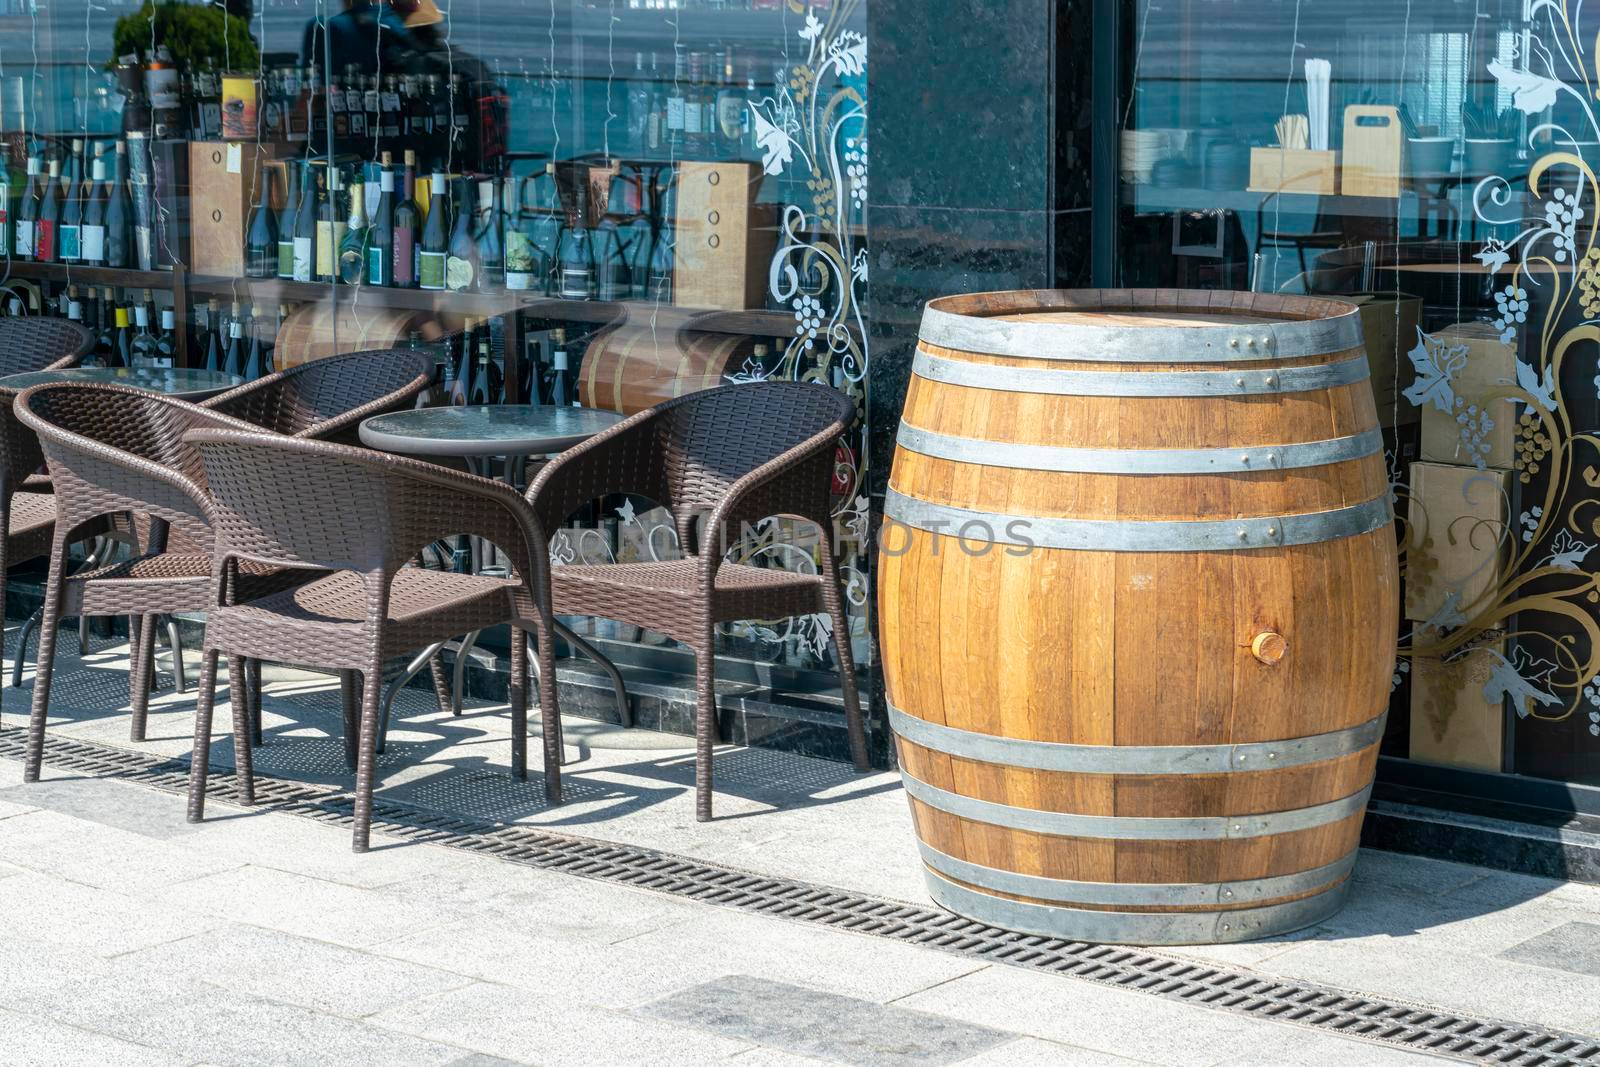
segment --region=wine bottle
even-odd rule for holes
[[[446,264],[446,284],[451,291],[466,291],[475,289],[479,274],[478,247],[472,233],[472,220],[471,185],[465,177],[456,180],[453,198],[456,212],[450,238],[449,253]]]
[[[742,150],[745,115],[745,97],[740,85],[735,79],[734,55],[731,48],[725,57],[714,105],[719,154],[728,158],[738,158]]]
[[[339,243],[337,270],[340,282],[353,285],[361,282],[367,270],[369,255],[364,182],[359,179],[359,172],[349,187],[347,222]]]
[[[114,311],[115,330],[113,344],[107,362],[108,367],[132,367],[132,349],[128,308],[119,304]]]
[[[308,163],[294,230],[293,249],[293,281],[308,282],[312,280],[315,263],[317,230],[317,208],[318,192],[322,183],[322,175],[318,172],[315,186],[311,182],[312,172]]]
[[[245,271],[247,276],[253,278],[269,278],[277,275],[280,257],[276,216],[271,205],[271,169],[262,166],[257,172],[259,189],[257,202],[253,209],[246,240]]]
[[[97,266],[104,265],[106,261],[106,233],[105,220],[107,184],[103,157],[98,146],[91,165],[80,232],[81,259],[85,264]]]
[[[243,341],[243,327],[240,304],[232,303],[231,315],[228,327],[228,338],[227,347],[222,366],[224,372],[231,375],[239,376],[242,371],[245,355]]]
[[[77,287],[69,284],[62,299],[65,309],[65,317],[70,321],[82,323],[83,319],[83,312],[82,305],[78,298]]]
[[[400,288],[417,288],[417,245],[420,226],[421,212],[416,200],[415,152],[407,148],[404,154],[400,181],[395,190],[397,197],[390,219],[392,249],[391,284]]]
[[[532,215],[527,211],[526,197],[527,185],[532,179],[517,180],[507,175],[505,180],[504,223],[505,284],[508,290],[525,291],[534,288],[538,273],[538,262],[531,229]]]
[[[165,370],[175,367],[177,357],[175,327],[175,312],[173,308],[162,308],[160,322],[160,332],[156,340],[155,365]]]
[[[14,229],[14,247],[17,258],[26,260],[34,258],[34,225],[39,213],[39,178],[40,164],[38,155],[29,153],[26,164],[26,185],[16,211],[16,223]]]
[[[446,288],[448,238],[446,196],[446,177],[442,172],[436,171],[431,176],[430,206],[422,235],[419,254],[419,281],[421,289],[442,290]]]
[[[545,173],[533,179],[534,189],[532,213],[529,229],[540,277],[532,287],[540,293],[552,294],[557,291],[557,265],[563,228],[559,191],[554,162],[547,163]]]
[[[571,378],[565,330],[558,328],[551,331],[552,357],[551,364],[550,405],[564,407],[572,404]]]
[[[260,333],[260,320],[250,319],[248,354],[241,375],[248,381],[253,381],[263,376],[266,372],[265,352]]]
[[[67,162],[66,173],[61,183],[63,200],[57,239],[58,248],[57,257],[60,261],[69,263],[81,261],[81,226],[83,214],[83,187],[82,164],[83,142],[80,138],[71,141],[71,150]]]
[[[55,262],[58,258],[58,230],[61,214],[60,159],[52,158],[49,163],[38,216],[35,225],[34,258],[41,262]]]
[[[132,230],[133,214],[127,186],[128,175],[126,142],[120,140],[114,145],[110,178],[106,193],[106,204],[104,213],[105,241],[104,264],[112,268],[127,268],[132,264],[133,256]]]
[[[476,363],[469,401],[472,405],[487,405],[496,403],[499,396],[499,375],[490,355],[490,339],[488,329],[480,330],[478,338]]]
[[[475,327],[469,323],[459,338],[459,352],[456,359],[452,384],[447,394],[447,403],[452,406],[464,406],[469,403],[471,390],[471,364]]]
[[[587,300],[593,298],[594,272],[593,245],[587,223],[586,182],[578,182],[574,190],[575,206],[562,237],[559,259],[559,297],[571,300]]]
[[[631,272],[621,231],[614,218],[608,216],[602,219],[596,230],[593,249],[595,258],[597,279],[596,294],[600,301],[620,301],[628,299],[632,294]]]
[[[278,278],[291,279],[295,278],[294,263],[294,250],[296,223],[301,189],[301,175],[304,165],[296,166],[293,162],[285,164],[284,171],[286,188],[283,206],[276,219],[278,239],[276,273]]]
[[[208,304],[208,317],[212,325],[208,335],[206,350],[205,367],[208,371],[220,372],[224,362],[224,350],[227,339],[227,327],[220,315],[220,306],[218,301],[212,299]]]
[[[478,182],[479,226],[477,236],[477,251],[479,266],[479,288],[490,289],[504,286],[506,273],[504,245],[502,238],[502,215],[499,184],[491,178]]]
[[[341,187],[341,177],[339,169],[333,165],[326,167],[326,176],[319,175],[318,182],[316,225],[315,230],[316,253],[313,269],[313,279],[319,282],[330,283],[336,280],[340,246],[338,201]]]
[[[394,173],[390,166],[391,154],[384,151],[381,158],[381,170],[379,176],[379,196],[369,232],[367,270],[367,283],[376,286],[392,286],[395,282],[394,268],[395,262],[393,214],[395,209]]]
[[[150,292],[146,291],[144,300],[134,305],[134,331],[130,344],[130,366],[148,368],[156,365],[156,338],[150,329],[149,308],[147,304]]]
[[[651,96],[651,85],[644,67],[644,53],[636,50],[633,75],[628,87],[626,104],[628,144],[635,153],[645,153],[648,149],[648,142]]]
[[[671,85],[666,94],[666,148],[675,157],[683,152],[686,133],[687,94],[689,87],[685,53],[677,52],[674,59],[674,71]]]

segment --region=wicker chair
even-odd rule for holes
[[[433,360],[422,352],[398,349],[364,351],[316,359],[279,371],[206,400],[201,406],[283,435],[322,440],[351,440],[360,422],[370,416],[411,407],[432,380]]]
[[[217,657],[223,655],[288,662],[362,674],[359,722],[346,700],[346,740],[357,739],[354,851],[367,851],[370,830],[375,754],[384,664],[392,657],[415,652],[458,634],[514,621],[531,612],[525,579],[537,565],[531,513],[520,495],[507,485],[427,463],[346,446],[258,433],[237,433],[206,429],[185,437],[199,451],[216,505],[216,548],[212,603],[208,610],[190,785],[189,819],[203,819]],[[499,578],[430,570],[410,564],[427,543],[456,533],[482,537],[510,554],[516,577]],[[256,563],[334,570],[318,580],[258,600],[227,603],[228,583],[236,569]],[[528,664],[524,642],[513,641],[510,695],[513,774],[526,778],[526,697]],[[253,797],[250,746],[245,738],[246,718],[234,701],[235,761],[247,803]],[[555,732],[545,730],[546,793],[554,803],[561,796]]]
[[[56,507],[24,774],[27,781],[38,780],[50,693],[58,622],[63,616],[167,613],[203,610],[211,604],[212,506],[197,453],[181,439],[185,431],[198,427],[256,428],[186,403],[130,388],[73,383],[37,386],[22,393],[15,402],[15,416],[38,436],[54,482]],[[66,546],[109,515],[137,512],[150,518],[150,541],[132,559],[68,575]],[[261,596],[315,576],[251,562],[239,568],[229,595]],[[133,741],[144,740],[149,695],[148,657],[134,656],[130,672]],[[169,525],[204,552],[165,551]],[[244,664],[235,662],[234,686],[242,693]]]
[[[719,622],[826,612],[832,619],[852,758],[860,771],[869,766],[846,622],[833,557],[830,493],[835,444],[855,414],[852,400],[832,388],[799,383],[765,382],[726,386],[692,393],[641,412],[550,461],[527,490],[538,524],[540,554],[548,559],[547,533],[556,531],[579,507],[608,494],[631,492],[671,509],[685,557],[677,561],[544,567],[535,595],[546,629],[553,628],[553,615],[597,615],[664,633],[693,649],[697,663],[696,763],[697,819],[709,820],[712,812],[712,743],[718,734],[714,682],[714,628]],[[723,554],[745,525],[781,514],[815,523],[820,532],[820,574],[805,574],[723,561]],[[538,663],[542,719],[559,733],[552,643],[541,639]]]
[[[0,621],[5,617],[8,567],[49,553],[56,512],[48,478],[42,475],[43,458],[36,435],[18,422],[11,411],[16,392],[0,389],[0,532]],[[80,324],[66,319],[39,317],[0,318],[0,376],[75,365],[94,347],[93,333]],[[4,658],[4,636],[0,632],[0,663]],[[25,626],[20,644],[25,647],[29,628]]]

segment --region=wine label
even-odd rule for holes
[[[505,277],[505,285],[508,290],[523,291],[532,288],[533,274],[529,272],[508,270]]]
[[[31,257],[34,253],[34,223],[30,220],[17,222],[15,234],[15,254],[20,257]]]
[[[388,286],[393,284],[393,261],[391,249],[373,245],[368,248],[367,280],[370,285]]]
[[[590,274],[587,270],[563,268],[560,272],[560,294],[561,298],[583,300],[589,298],[589,290]]]
[[[730,141],[736,140],[742,135],[743,101],[733,94],[727,94],[717,101],[717,119],[722,135]]]
[[[293,240],[293,253],[292,274],[295,281],[307,282],[311,281],[313,262],[313,238],[296,236]]]
[[[683,130],[685,125],[685,100],[680,97],[670,97],[667,102],[667,127],[669,131]]]
[[[41,219],[35,223],[35,256],[41,260],[47,261],[55,259],[55,222]]]
[[[690,104],[681,108],[680,125],[686,134],[698,134],[704,131],[704,108],[698,104]]]
[[[81,257],[85,262],[98,264],[104,261],[106,249],[105,245],[106,231],[104,226],[85,224],[80,230]]]
[[[416,256],[413,237],[409,230],[403,227],[395,230],[393,237],[391,276],[393,285],[404,287],[410,287],[416,284],[415,268]]]
[[[473,267],[470,261],[457,257],[452,256],[447,258],[445,266],[445,277],[446,287],[453,291],[459,291],[469,288],[473,281]]]
[[[316,225],[315,275],[320,279],[331,277],[334,273],[335,268],[336,248],[334,237],[334,226],[332,222],[319,220]]]
[[[292,237],[279,239],[277,246],[277,256],[276,273],[279,278],[294,278],[294,241]]]
[[[81,258],[81,235],[80,226],[75,224],[62,224],[59,229],[59,258],[63,260],[77,260]]]
[[[443,290],[446,286],[446,253],[422,251],[419,255],[419,277],[420,287],[424,289]]]

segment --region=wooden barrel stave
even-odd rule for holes
[[[725,384],[724,375],[736,371],[754,348],[754,342],[745,336],[674,328],[657,329],[645,324],[623,324],[600,331],[587,347],[579,376],[579,393],[585,405],[632,414],[671,398]]]
[[[1003,806],[970,818],[912,799],[919,834],[947,868],[928,877],[936,898],[966,914],[1048,934],[1130,941],[1230,940],[1295,928],[1336,908],[1356,845],[1387,695],[1397,616],[1393,533],[1386,524],[1388,492],[1363,354],[1342,327],[1316,324],[1299,340],[1275,315],[1338,312],[1330,302],[1223,294],[1223,304],[1262,310],[1242,323],[1210,314],[1212,323],[1274,350],[1268,360],[1222,349],[1219,336],[1188,346],[1186,328],[1173,329],[1173,358],[1129,363],[964,351],[923,340],[902,423],[923,436],[897,451],[891,487],[903,496],[970,512],[1126,522],[1223,520],[1348,509],[1366,516],[1368,532],[1239,551],[1098,551],[1092,542],[1016,555],[966,556],[924,531],[896,529],[905,551],[882,555],[879,602],[890,706],[934,723],[991,736],[1091,746],[1226,746],[1355,731],[1341,751],[1292,768],[1221,774],[1098,774],[1012,766],[955,756],[900,738],[902,769],[946,803],[972,797]],[[1103,473],[1085,461],[1088,448],[1175,452],[1185,473]],[[1053,899],[1047,907],[995,884],[1021,874],[1100,886],[1093,893],[1122,903]],[[1198,450],[1244,451],[1305,444],[1305,466],[1213,470],[1217,457]],[[1245,395],[1164,396],[1145,374],[1174,375],[1207,391],[1244,379]],[[1268,629],[1292,634],[1291,655],[1268,669],[1251,654],[1251,640]],[[1147,839],[1152,819],[1196,819],[1219,839]],[[1227,836],[1234,822],[1293,825],[1296,811],[1315,813],[1309,826],[1251,837]],[[1011,367],[1024,371],[1032,389],[1045,373],[1068,373],[1039,394],[995,387]],[[1121,300],[1133,308],[1216,299],[1212,294],[1130,294]],[[1216,883],[1239,883],[1207,904],[1162,904]],[[996,825],[1014,810],[1055,830]],[[1053,317],[1055,326],[1100,322],[1104,316],[1074,312]],[[979,367],[971,374],[925,369],[930,359]],[[1105,294],[1043,294],[1093,307]],[[1313,463],[1337,437],[1346,459]],[[1093,836],[1074,836],[1081,816],[1099,816]],[[967,301],[1015,305],[1017,294],[995,294]],[[1165,463],[1147,453],[1112,465]],[[948,868],[962,863],[980,875],[975,883]],[[1041,445],[1050,471],[1029,469]],[[993,443],[1035,450],[994,454]],[[1152,320],[1126,314],[1123,326]]]

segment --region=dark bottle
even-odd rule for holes
[[[126,142],[120,141],[115,144],[104,212],[105,244],[104,262],[107,267],[126,268],[132,265],[133,257],[132,232],[133,214],[127,186],[128,173]]]
[[[156,348],[157,338],[150,328],[149,290],[144,292],[144,299],[134,306],[134,331],[130,343],[129,366],[147,368],[155,366],[157,357]]]
[[[365,190],[363,181],[356,180],[351,183],[348,199],[348,215],[344,229],[339,239],[337,267],[338,279],[346,284],[360,284],[366,272],[369,258],[367,245],[368,231],[365,214]]]
[[[231,309],[231,315],[228,327],[228,336],[227,347],[222,366],[225,373],[237,376],[241,375],[245,359],[245,350],[243,342],[243,326],[240,305],[234,302]]]
[[[452,406],[466,406],[470,401],[472,384],[471,379],[471,363],[475,334],[475,327],[469,324],[459,338],[459,352],[455,361],[455,368],[447,393],[446,402]]]
[[[628,261],[630,284],[630,297],[643,300],[647,295],[651,255],[653,248],[653,230],[647,217],[641,215],[631,220],[624,229],[625,253]]]
[[[162,309],[160,321],[160,331],[156,339],[155,354],[156,366],[166,369],[176,366],[177,356],[177,346],[175,330],[175,312],[171,307]]]
[[[466,291],[476,288],[479,277],[478,245],[472,234],[472,186],[465,177],[457,180],[452,198],[456,212],[449,242],[449,253],[446,264],[446,286],[453,291]]]
[[[422,233],[418,258],[419,287],[428,290],[442,290],[446,288],[448,233],[446,197],[446,176],[441,172],[436,171],[431,175],[430,207]]]
[[[499,401],[501,390],[500,374],[491,357],[489,331],[485,328],[479,332],[477,343],[477,355],[469,402],[474,405],[489,405]]]
[[[87,185],[80,234],[81,259],[85,264],[99,266],[106,263],[106,234],[105,217],[107,204],[106,195],[106,178],[104,160],[97,146],[90,170],[90,179]]]
[[[392,258],[391,270],[392,284],[400,288],[417,288],[417,251],[421,214],[416,198],[415,179],[415,152],[409,149],[405,151],[400,183],[395,190],[397,196],[390,219]]]
[[[534,244],[532,229],[533,216],[526,203],[527,186],[533,179],[516,180],[509,176],[505,179],[504,214],[504,232],[505,282],[507,290],[524,291],[536,288],[540,277],[538,252]]]
[[[707,103],[712,94],[705,82],[705,57],[701,52],[691,52],[688,58],[688,84],[683,95],[683,127],[682,152],[686,158],[699,159],[707,158],[710,154],[710,145],[705,123],[706,116],[709,110]]]
[[[555,406],[568,406],[572,404],[572,386],[565,330],[559,328],[551,331],[552,358],[549,403]]]
[[[556,267],[559,254],[563,227],[559,190],[554,164],[547,162],[546,171],[533,179],[533,192],[529,232],[535,255],[535,269],[540,272],[540,278],[530,287],[541,293],[552,294],[558,289]]]
[[[35,259],[44,262],[53,262],[58,260],[58,230],[61,215],[60,160],[51,159],[35,227]]]
[[[318,172],[315,186],[310,182],[311,172],[308,164],[295,224],[293,242],[293,281],[308,282],[312,280],[316,257],[318,194],[322,181],[322,175]]]
[[[683,153],[686,134],[687,97],[690,88],[685,53],[677,52],[674,59],[674,70],[672,82],[666,93],[665,113],[666,117],[666,148],[675,157]]]
[[[618,176],[610,184],[607,209],[595,230],[593,253],[595,260],[597,298],[604,301],[621,301],[632,296],[631,271],[622,232],[617,220],[616,212],[626,207],[630,185]]]
[[[16,257],[25,260],[35,258],[35,223],[39,215],[40,199],[39,181],[40,161],[37,154],[29,154],[26,165],[27,183],[17,208],[14,244]]]
[[[745,118],[745,94],[740,83],[736,81],[733,51],[729,50],[725,58],[714,103],[715,133],[720,157],[738,159],[743,149]]]
[[[114,341],[107,365],[115,367],[132,367],[132,340],[128,308],[120,305],[115,308],[115,330]]]
[[[545,366],[540,343],[536,337],[528,336],[525,341],[522,369],[522,378],[519,395],[516,401],[525,404],[537,404],[542,402],[545,394],[544,386]]]
[[[393,219],[395,207],[394,173],[390,166],[391,154],[385,151],[382,155],[379,182],[380,193],[368,233],[368,253],[366,277],[368,284],[379,286],[391,286],[395,284],[394,232]]]
[[[224,351],[227,341],[227,325],[221,317],[218,300],[208,301],[208,315],[211,325],[208,335],[206,347],[205,368],[210,371],[216,372],[221,370],[224,362]]]
[[[277,278],[294,279],[294,251],[295,233],[301,186],[300,178],[303,167],[288,162],[284,168],[286,188],[283,206],[276,219],[278,240],[276,272]]]
[[[649,129],[651,114],[652,88],[651,79],[645,70],[643,52],[636,52],[633,76],[628,86],[626,107],[628,140],[630,148],[636,153],[647,153],[651,147],[649,143]]]
[[[77,262],[81,260],[81,227],[83,212],[82,140],[74,138],[67,162],[67,172],[61,183],[62,204],[57,242],[58,247],[57,258],[63,262]]]
[[[91,302],[92,316],[89,324],[93,330],[96,338],[91,361],[100,365],[109,365],[116,341],[115,322],[115,311],[112,290],[107,287],[99,291],[99,297]],[[91,289],[89,295],[94,296],[95,290]]]
[[[574,188],[575,206],[561,240],[559,259],[559,286],[557,295],[564,299],[575,300],[592,300],[594,284],[594,263],[593,244],[587,222],[586,182],[579,182]]]
[[[249,382],[261,378],[266,372],[267,363],[265,347],[260,336],[261,321],[252,319],[250,324],[248,353],[242,373],[243,377]]]
[[[277,275],[280,259],[276,216],[271,205],[271,169],[263,167],[258,170],[258,199],[253,211],[247,234],[245,263],[246,275],[253,278],[270,278]]]
[[[502,215],[499,184],[491,178],[478,182],[478,202],[479,224],[477,236],[477,250],[479,266],[479,287],[485,289],[498,288],[505,284],[506,275],[505,248],[502,236]]]
[[[673,272],[674,266],[673,245],[674,233],[670,226],[663,224],[658,232],[652,249],[647,284],[647,299],[661,303],[671,303],[673,296]]]

